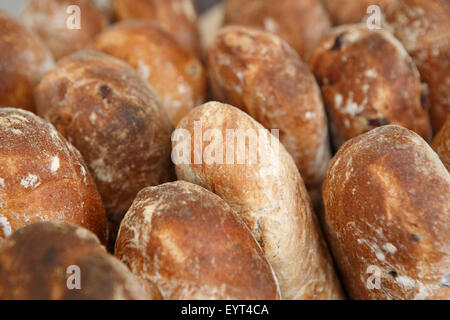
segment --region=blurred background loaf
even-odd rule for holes
[[[329,14],[332,22],[336,25],[347,24],[351,24],[361,22],[368,13],[368,8],[373,5],[379,6],[382,12],[388,8],[388,5],[392,4],[395,0],[323,0]]]
[[[23,21],[25,25],[38,34],[50,49],[57,60],[76,51],[89,47],[94,40],[96,35],[107,25],[107,18],[91,0],[29,0],[22,14]],[[80,14],[79,28],[72,29],[67,27],[68,22],[77,23],[77,21],[69,21],[68,16],[77,13],[69,8],[74,5],[79,6]]]
[[[133,19],[117,23],[98,36],[95,43],[95,49],[123,60],[129,64],[155,89],[175,126],[190,110],[204,101],[206,93],[206,74],[200,60],[188,51],[169,33],[153,22],[141,19]]]
[[[163,1],[157,0],[111,0],[114,16],[116,20],[135,19],[145,19],[156,22],[162,29],[170,34],[189,52],[194,55],[201,56],[200,38],[197,21],[197,14],[193,0],[167,0]]]
[[[38,36],[30,31],[17,19],[4,12],[0,11],[0,107],[14,107],[34,111],[34,104],[33,91],[45,73],[51,69],[54,65],[54,61],[52,55],[48,49]]]
[[[322,38],[327,35],[331,25],[329,17],[321,0],[304,0],[300,1],[284,0],[225,0],[225,24],[237,24],[262,29],[266,31],[275,33],[289,43],[299,54],[307,62],[315,47]]]

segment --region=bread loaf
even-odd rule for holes
[[[117,259],[107,253],[94,234],[83,228],[70,224],[58,222],[42,222],[27,226],[17,231],[0,246],[0,299],[11,300],[19,299],[24,300],[135,300],[150,299],[144,288],[137,278]]]
[[[431,107],[430,112],[434,133],[437,133],[444,123],[448,115],[450,115],[450,2],[447,0],[405,0],[401,1],[397,1],[395,6],[390,7],[386,18],[395,35],[403,44],[413,58],[421,74],[423,81],[427,83],[430,93],[430,101]]]
[[[188,51],[192,54],[201,57],[200,37],[197,22],[197,15],[193,0],[112,0],[113,9],[116,19],[120,21],[127,19],[145,19],[150,20],[156,23],[165,31],[169,33]]]
[[[337,299],[342,297],[339,284],[333,269],[326,245],[323,240],[302,179],[291,157],[277,139],[245,113],[234,107],[216,102],[211,102],[194,109],[180,123],[173,136],[173,157],[179,179],[188,181],[204,187],[214,192],[227,202],[244,220],[263,249],[266,258],[272,266],[279,281],[282,299]],[[238,139],[237,148],[235,143]],[[212,143],[202,143],[208,141]]]
[[[37,33],[50,49],[57,60],[76,51],[87,48],[92,44],[96,36],[107,25],[107,19],[92,0],[29,0],[23,12],[23,20],[26,25]]]
[[[450,259],[450,213],[449,209],[450,189],[450,175],[436,154],[418,135],[400,126],[391,125],[378,128],[347,142],[339,151],[331,163],[323,187],[323,194],[325,210],[324,219],[329,242],[341,273],[343,282],[351,298],[356,299],[449,299]]]
[[[46,122],[33,114],[19,109],[1,108],[0,113],[0,237],[7,237],[16,230],[28,224],[41,221],[54,220],[74,223],[90,230],[96,234],[104,244],[107,236],[107,228],[106,218],[100,196],[95,185],[79,152],[58,133],[51,124]]]
[[[411,58],[398,40],[386,31],[369,30],[364,25],[349,25],[336,28],[328,38],[322,42],[315,52],[311,60],[311,66],[321,87],[327,109],[331,119],[331,128],[333,141],[336,149],[349,139],[355,137],[376,127],[389,124],[397,124],[413,130],[429,141],[431,137],[431,129],[427,108],[422,103],[422,88],[418,71]]]
[[[335,25],[347,24],[351,24],[361,22],[368,13],[373,15],[372,11],[368,12],[368,7],[375,5],[381,9],[380,13],[384,14],[389,5],[397,0],[323,0],[332,21]]]
[[[164,299],[185,299],[189,300],[196,299],[266,300],[279,298],[279,288],[271,267],[265,258],[261,249],[244,223],[223,200],[214,194],[196,185],[186,182],[181,181],[145,189],[141,191],[124,219],[120,230],[115,253],[134,273],[156,285]]]
[[[225,0],[225,23],[260,28],[276,34],[288,42],[300,55],[306,62],[315,48],[323,37],[327,35],[331,25],[328,15],[321,1],[322,0],[303,0],[299,1],[285,0]]]
[[[53,67],[54,63],[53,58],[50,52],[36,35],[29,31],[16,20],[0,10],[0,107],[11,107],[20,108],[32,111],[34,110],[33,88],[37,85],[44,74]]]
[[[439,132],[435,137],[432,144],[433,149],[437,152],[441,160],[448,170],[450,171],[450,116],[448,116],[445,123]]]
[[[307,65],[303,63],[295,52],[286,43],[276,36],[265,32],[245,27],[231,26],[221,30],[208,54],[208,71],[213,95],[216,100],[232,104],[246,112],[268,129],[280,129],[280,140],[294,159],[308,188],[312,189],[320,187],[330,158],[330,152],[326,117],[319,88]]]
[[[141,20],[128,20],[114,26],[100,35],[96,42],[96,48],[101,51],[123,60],[132,66],[144,78],[153,86],[167,110],[172,121],[176,125],[180,119],[194,107],[202,103],[205,97],[206,85],[206,77],[202,64],[197,58],[186,51],[168,34],[152,22]]]
[[[171,144],[170,138],[173,128],[167,115],[151,87],[131,68],[122,61],[95,51],[80,51],[60,61],[55,69],[46,75],[36,90],[37,113],[54,124],[57,130],[61,133],[80,150],[93,176],[101,194],[108,217],[113,227],[118,227],[123,216],[130,206],[138,191],[147,186],[160,184],[171,180],[174,176],[173,165],[170,160]]]

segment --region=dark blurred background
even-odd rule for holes
[[[208,9],[217,3],[221,2],[221,0],[195,0],[197,7],[200,13],[201,13]]]

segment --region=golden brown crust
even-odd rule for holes
[[[147,188],[141,191],[124,219],[120,230],[115,253],[134,273],[156,285],[164,299],[174,300],[187,299],[266,300],[279,299],[279,288],[272,270],[262,251],[246,226],[227,204],[216,195],[196,185],[187,182],[179,181],[155,187]]]
[[[208,70],[211,87],[215,99],[231,104],[250,114],[257,121],[269,130],[274,129],[280,129],[280,140],[294,159],[308,188],[315,188],[319,187],[323,179],[330,156],[329,144],[326,117],[319,88],[307,65],[302,62],[297,55],[286,43],[276,36],[265,32],[245,27],[231,26],[221,30],[208,54]]]
[[[0,107],[14,107],[34,111],[33,89],[39,82],[44,73],[53,68],[54,62],[50,52],[41,41],[38,37],[29,31],[16,20],[0,10]]]
[[[331,25],[329,18],[323,5],[320,0],[303,0],[299,1],[285,0],[225,0],[225,23],[249,26],[263,29],[276,34],[288,42],[300,55],[307,62],[314,49],[323,37],[327,35]]]
[[[100,196],[84,162],[79,152],[58,133],[52,125],[29,112],[18,109],[0,108],[0,237],[8,236],[16,230],[28,224],[40,221],[54,220],[74,223],[90,230],[96,234],[104,244],[107,236],[107,227],[106,218]]]
[[[448,200],[450,199],[450,176],[434,151],[415,133],[399,126],[390,125],[375,129],[348,142],[341,148],[331,163],[323,187],[323,194],[325,209],[324,221],[329,241],[347,290],[351,298],[358,299],[449,299],[450,253],[450,209]],[[370,285],[376,286],[370,290]]]
[[[131,19],[144,19],[153,21],[157,24],[164,30],[169,33],[188,51],[192,54],[200,58],[201,54],[200,37],[197,22],[197,15],[193,0],[113,0],[112,4],[116,19],[120,20]]]
[[[403,44],[413,58],[421,74],[423,81],[427,83],[430,91],[430,101],[431,107],[430,112],[434,133],[437,133],[444,123],[448,115],[450,115],[450,2],[447,0],[404,0],[398,2],[388,10],[386,19],[395,35]]]
[[[54,124],[57,129],[61,133],[80,150],[97,184],[109,218],[117,227],[139,190],[147,186],[159,184],[170,181],[173,177],[173,165],[170,160],[171,141],[170,136],[173,128],[165,111],[152,89],[134,70],[120,60],[95,51],[80,51],[60,61],[56,68],[46,75],[36,90],[37,113]]]
[[[404,126],[418,133],[427,140],[431,140],[431,128],[426,107],[422,105],[422,88],[419,74],[412,60],[400,43],[389,33],[385,31],[372,31],[361,25],[348,25],[334,29],[332,35],[321,43],[315,52],[311,60],[312,68],[321,87],[326,106],[331,119],[332,140],[337,148],[349,139],[355,137],[376,127],[392,123]]]
[[[0,250],[0,299],[11,300],[19,299],[30,300],[136,300],[150,299],[139,280],[118,260],[107,253],[94,234],[83,228],[66,223],[54,222],[42,222],[27,226],[15,232],[12,236],[5,240]],[[79,266],[81,289],[68,290],[68,284],[75,284],[68,278],[76,273],[69,266]]]
[[[176,125],[182,117],[194,107],[202,103],[205,97],[206,87],[206,76],[201,62],[194,56],[185,51],[174,39],[155,24],[144,20],[128,20],[117,24],[100,35],[97,39],[95,47],[99,50],[123,60],[132,66],[144,78],[153,86],[167,110],[172,121]]]
[[[432,147],[438,154],[441,160],[448,170],[450,171],[450,116],[448,116],[446,121],[437,135],[433,139]]]
[[[210,102],[193,110],[179,123],[178,130],[184,129],[194,138],[188,143],[179,139],[173,141],[175,158],[180,149],[187,145],[191,146],[192,159],[201,154],[207,153],[208,143],[204,143],[197,155],[195,131],[201,130],[205,135],[210,129],[221,133],[224,144],[224,150],[234,150],[228,157],[224,153],[225,163],[218,157],[212,162],[206,158],[199,164],[177,161],[176,170],[180,179],[195,183],[213,191],[228,203],[244,220],[261,246],[279,281],[283,299],[342,299],[341,289],[333,269],[326,245],[322,238],[305,186],[292,158],[276,138],[264,140],[271,134],[248,115],[236,108],[216,102]],[[238,147],[234,148],[226,142],[227,130],[239,130],[244,133],[249,130],[257,136],[259,141],[257,146],[247,140],[248,147],[241,155]],[[259,148],[257,161],[250,162],[254,148]],[[246,159],[240,163],[242,155]]]
[[[51,50],[57,60],[76,51],[87,48],[92,44],[95,39],[96,35],[106,27],[107,19],[97,7],[92,0],[29,0],[27,5],[23,13],[23,21],[28,27],[36,32]],[[67,13],[68,7],[76,4],[80,9],[80,29],[68,29],[67,23],[73,13]]]
[[[336,25],[347,24],[351,24],[361,22],[367,13],[367,9],[372,5],[376,5],[380,7],[382,13],[386,12],[386,10],[395,0],[323,0],[332,21]]]

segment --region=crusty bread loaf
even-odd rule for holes
[[[437,152],[441,160],[448,170],[450,171],[450,116],[448,116],[446,121],[437,135],[434,137],[432,145],[433,149]]]
[[[31,300],[137,300],[150,299],[143,286],[137,278],[117,259],[107,253],[94,234],[85,229],[71,224],[58,222],[40,222],[25,227],[15,232],[12,236],[5,240],[0,250],[0,300],[14,300],[18,299]],[[71,287],[77,285],[76,276],[79,276],[79,289]]]
[[[53,58],[50,52],[36,35],[29,31],[16,20],[0,10],[0,107],[11,107],[20,108],[32,111],[34,110],[33,88],[37,85],[44,74],[53,67],[54,63]]]
[[[411,58],[398,40],[386,31],[369,30],[364,25],[349,25],[339,27],[333,30],[332,34],[319,45],[311,60],[312,68],[321,87],[327,109],[331,119],[331,129],[333,141],[336,149],[347,140],[376,127],[392,123],[404,126],[416,132],[429,141],[431,137],[431,128],[426,105],[422,105],[422,88],[418,71]]]
[[[216,102],[211,102],[194,109],[182,120],[173,136],[173,157],[179,179],[188,181],[202,186],[214,192],[227,202],[244,220],[263,249],[265,256],[274,269],[279,282],[283,299],[337,299],[342,297],[340,286],[333,269],[331,261],[302,179],[293,160],[278,140],[248,115],[236,108]],[[229,132],[236,135],[239,142],[235,148],[235,139]],[[204,142],[210,139],[211,145],[198,140],[203,135]],[[189,140],[186,135],[195,138]],[[220,141],[225,142],[221,148]],[[227,137],[220,136],[226,133]]]
[[[213,95],[216,100],[232,104],[246,112],[268,129],[280,129],[280,140],[294,159],[308,189],[320,188],[330,157],[330,151],[326,116],[322,101],[320,90],[314,78],[307,65],[302,62],[294,50],[290,48],[288,44],[276,36],[266,32],[239,26],[224,27],[216,38],[215,43],[210,49],[208,55],[208,71]]]
[[[430,91],[430,101],[431,107],[430,112],[434,133],[437,133],[444,123],[448,115],[450,115],[450,1],[446,0],[404,0],[396,2],[388,11],[386,19],[395,35],[404,45],[413,58],[421,74],[423,81],[427,83]]]
[[[381,9],[381,13],[384,14],[389,5],[397,0],[323,0],[332,21],[336,25],[357,23],[362,21],[364,17],[368,14],[367,10],[370,6],[375,5]]]
[[[115,25],[100,35],[96,42],[96,49],[116,57],[125,61],[138,71],[138,73],[152,85],[166,108],[172,121],[176,125],[180,119],[194,107],[202,103],[206,92],[206,74],[200,61],[181,47],[174,39],[155,24],[144,20],[128,20]]]
[[[192,54],[201,57],[200,37],[197,22],[197,15],[193,0],[112,0],[115,17],[119,20],[132,19],[145,19],[153,21],[157,24],[164,30],[169,33],[188,51]]]
[[[174,176],[173,165],[170,160],[172,126],[166,112],[151,88],[136,72],[122,61],[98,52],[89,50],[78,52],[60,61],[54,70],[46,75],[36,90],[36,100],[38,114],[54,124],[57,130],[61,133],[80,150],[96,182],[103,200],[108,217],[113,226],[118,227],[123,216],[130,206],[137,193],[146,186],[155,185],[170,181]]]
[[[351,298],[358,299],[450,299],[449,283],[450,269],[450,175],[436,154],[417,134],[400,126],[390,125],[375,129],[348,142],[341,148],[331,163],[323,187],[323,194],[325,210],[324,220],[329,242],[342,275],[343,282]]]
[[[54,220],[74,223],[90,230],[96,234],[104,244],[107,237],[107,222],[101,198],[84,162],[79,152],[58,133],[53,126],[30,112],[18,109],[6,108],[0,108],[0,237],[6,237],[16,230],[28,224],[41,221]]]
[[[227,203],[216,195],[199,186],[183,181],[142,189],[123,221],[116,246],[115,254],[136,274],[156,285],[164,299],[174,300],[187,299],[196,299],[267,300],[279,298],[279,288],[274,274],[261,249],[244,223],[230,207]]]
[[[322,0],[303,0],[299,1],[285,0],[225,0],[225,23],[242,25],[259,28],[276,34],[288,42],[300,55],[306,62],[314,49],[323,37],[327,35],[331,25],[328,15],[321,1]]]
[[[89,47],[93,42],[96,36],[107,25],[107,19],[92,0],[29,0],[23,12],[23,20],[26,25],[37,33],[50,49],[57,60],[76,51]],[[72,10],[68,11],[74,5],[78,6],[80,15],[79,21],[76,21],[75,16],[77,12]],[[79,28],[74,28],[70,25],[80,21]]]

